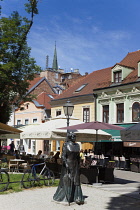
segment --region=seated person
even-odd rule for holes
[[[36,158],[40,159],[41,157],[42,159],[42,150],[39,150],[37,156],[36,154]]]
[[[58,150],[56,153],[52,158],[54,158],[54,159],[57,164],[57,159],[59,159],[60,152]]]
[[[19,150],[15,150],[14,155],[16,159],[20,159],[20,154]]]
[[[52,151],[51,151],[48,156],[50,158],[52,158],[54,156],[54,152]]]

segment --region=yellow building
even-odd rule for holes
[[[73,116],[79,119],[84,122],[89,122],[97,120],[102,122],[113,123],[124,123],[135,121],[139,121],[139,117],[140,103],[139,94],[140,72],[140,50],[134,52],[128,53],[124,59],[120,62],[111,67],[95,71],[76,80],[71,86],[60,95],[50,102],[51,106],[51,116],[53,117],[58,115],[63,114],[63,106],[69,99],[74,106]],[[87,149],[91,148],[91,143],[87,143],[85,138],[85,143],[81,144],[82,149]],[[128,87],[126,90],[126,86]]]
[[[94,103],[95,99],[92,92],[92,86],[89,90],[90,84],[88,83],[87,82],[89,75],[87,75],[87,76],[81,79],[77,79],[76,83],[70,87],[66,90],[62,94],[58,96],[53,100],[52,99],[50,103],[51,105],[51,116],[54,117],[58,116],[59,115],[64,114],[63,107],[64,104],[69,100],[74,105],[73,116],[77,118],[83,122],[87,122],[94,121],[95,119],[95,105]],[[86,138],[84,143],[83,141],[81,144],[81,148],[84,149],[93,149],[93,143],[87,142],[86,143]],[[55,151],[55,146],[56,142],[54,140],[53,142],[53,148]],[[60,142],[60,149],[61,151],[62,147],[63,142],[64,141]],[[86,91],[84,95],[83,92],[83,91]]]

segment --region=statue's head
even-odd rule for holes
[[[68,140],[73,141],[73,143],[76,139],[76,136],[74,132],[68,132]]]

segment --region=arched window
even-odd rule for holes
[[[140,121],[140,103],[139,102],[135,102],[132,106],[132,121],[135,122]]]

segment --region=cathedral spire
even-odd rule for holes
[[[53,60],[52,69],[54,70],[58,70],[58,66],[57,57],[56,45],[56,41],[55,43],[54,56]]]

